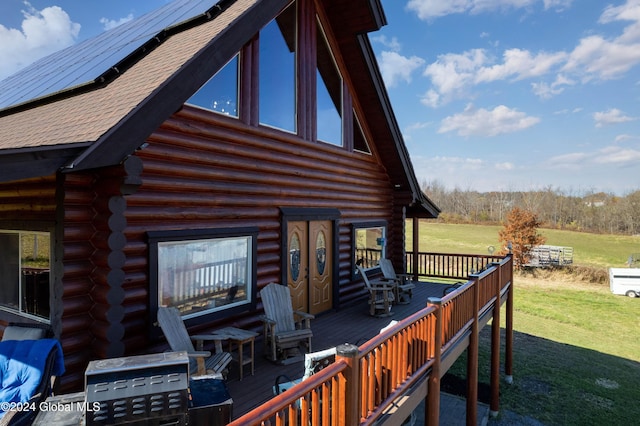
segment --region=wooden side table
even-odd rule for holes
[[[239,367],[239,380],[243,380],[243,373],[244,365],[251,364],[251,375],[254,375],[255,339],[258,335],[258,333],[233,327],[226,327],[215,331],[212,334],[222,337],[220,339],[229,340],[229,352],[237,359]],[[244,344],[249,343],[249,355],[246,359],[244,356]],[[233,345],[235,344],[237,348],[237,354],[232,353],[234,350]]]

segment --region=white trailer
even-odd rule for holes
[[[624,295],[631,297],[640,297],[640,268],[609,268],[610,289],[613,294]]]

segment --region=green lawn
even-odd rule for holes
[[[580,265],[606,268],[613,267],[624,267],[630,253],[640,253],[640,236],[602,235],[540,228],[540,233],[547,238],[546,244],[553,245],[574,247],[574,263]],[[493,226],[462,224],[444,224],[423,220],[421,224],[420,239],[420,250],[432,252],[449,252],[473,254],[488,254],[488,248],[493,246],[497,251],[500,247],[498,233],[502,226]],[[412,228],[408,223],[407,227],[408,239],[410,245]]]
[[[640,416],[640,300],[611,294],[607,283],[596,284],[583,282],[567,274],[539,270],[526,273],[515,273],[514,281],[514,385],[501,384],[500,411],[508,410],[537,420],[546,425],[628,425],[638,423]],[[600,235],[542,229],[548,244],[575,247],[574,263],[604,269],[611,266],[624,267],[628,254],[640,251],[640,237]],[[454,225],[425,222],[421,228],[421,251],[469,253],[484,254],[490,244],[498,248],[497,235],[500,226]],[[481,335],[480,365],[479,378],[481,383],[489,383],[489,327],[485,327]],[[462,356],[449,372],[458,377],[466,377],[466,359]]]

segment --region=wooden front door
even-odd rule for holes
[[[333,265],[332,260],[332,221],[290,221],[288,225],[288,274],[287,284],[291,290],[293,309],[315,314],[331,309],[333,301],[332,296],[333,291],[332,284]]]

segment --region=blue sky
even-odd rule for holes
[[[552,189],[571,195],[602,191],[623,195],[640,187],[640,0],[383,0],[388,25],[370,35],[400,128],[420,182],[436,182],[450,189],[486,191]],[[44,55],[90,37],[124,21],[132,19],[165,4],[167,0],[111,1],[84,0],[1,0],[0,5],[0,80]]]

